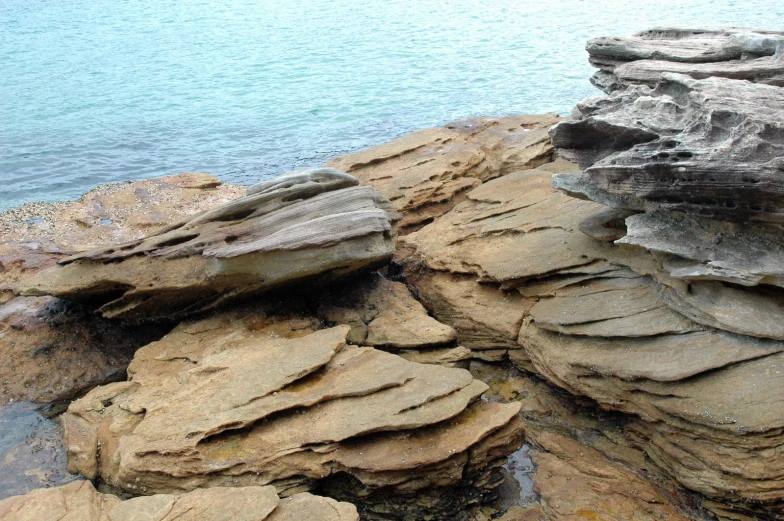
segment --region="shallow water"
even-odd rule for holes
[[[0,405],[0,500],[12,496],[26,493],[36,488],[62,485],[80,478],[67,473],[67,465],[66,450],[61,430],[57,420],[48,418],[39,411],[40,405],[23,402]]]
[[[784,3],[756,0],[733,2],[666,0],[648,1],[500,0],[484,3],[468,0],[438,0],[370,2],[314,0],[299,2],[193,0],[188,2],[4,0],[0,5],[0,155],[1,210],[27,201],[72,199],[98,184],[191,171],[207,171],[231,182],[250,183],[300,166],[317,165],[332,157],[382,142],[414,130],[480,114],[568,112],[576,101],[593,92],[583,43],[591,36],[626,34],[660,24],[731,24],[772,28],[784,18]]]

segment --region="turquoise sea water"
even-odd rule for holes
[[[784,3],[767,0],[723,1],[656,0],[613,1],[603,0],[389,0],[382,2],[339,0],[276,1],[256,0],[90,0],[2,0],[0,12],[0,210],[29,201],[71,199],[101,183],[204,170],[230,182],[249,183],[302,166],[317,165],[334,156],[376,144],[417,129],[482,114],[558,112],[566,115],[580,98],[593,93],[584,45],[589,37],[627,34],[657,25],[737,25],[781,29],[784,24]]]

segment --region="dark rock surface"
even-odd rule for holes
[[[750,221],[782,224],[784,218],[784,88],[716,77],[698,81],[684,75],[664,74],[655,88],[634,86],[602,98],[590,98],[578,105],[578,120],[560,123],[551,132],[554,144],[565,153],[577,160],[586,175],[584,193],[591,189],[609,193],[602,203],[629,209],[678,211],[707,218],[744,223]]]

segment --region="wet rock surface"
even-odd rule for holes
[[[96,306],[100,314],[106,318],[145,319],[173,318],[208,309],[228,300],[249,297],[282,285],[308,280],[311,284],[377,268],[387,263],[392,256],[394,245],[394,224],[399,218],[386,199],[368,187],[358,187],[356,178],[334,169],[313,169],[306,172],[297,171],[251,188],[246,196],[170,225],[142,239],[101,247],[61,259],[59,265],[42,271],[20,283],[18,293],[30,296],[47,294]]]
[[[4,362],[0,366],[0,404],[23,400],[41,403],[49,403],[69,399],[99,384],[125,378],[125,369],[138,348],[164,335],[172,327],[151,325],[143,326],[118,323],[96,316],[82,306],[49,297],[17,297],[0,306],[0,343]]]
[[[220,520],[275,521],[358,521],[359,517],[353,505],[305,493],[298,494],[283,500],[279,499],[273,487],[247,487],[202,489],[182,495],[159,495],[134,498],[124,501],[115,496],[97,492],[89,481],[81,481],[56,488],[35,490],[24,496],[16,496],[0,502],[0,519],[7,521],[75,520],[84,521],[174,521]]]
[[[13,496],[25,494],[37,488],[58,486],[81,478],[67,472],[67,461],[66,450],[59,423],[49,415],[55,411],[50,406],[41,411],[38,405],[28,402],[15,402],[7,405],[0,405],[0,475],[0,500]]]

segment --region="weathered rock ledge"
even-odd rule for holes
[[[44,270],[18,284],[17,292],[24,296],[50,295],[95,306],[103,317],[113,318],[170,319],[211,308],[228,300],[253,296],[285,284],[333,280],[355,272],[376,269],[388,263],[394,251],[395,223],[399,218],[387,201],[370,188],[358,186],[355,178],[337,170],[325,168],[292,173],[250,188],[246,196],[167,227],[142,239],[101,247],[59,260],[58,265]]]

